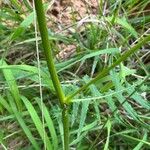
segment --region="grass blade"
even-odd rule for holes
[[[44,103],[42,104],[43,106],[42,105],[41,107],[40,100],[39,98],[36,98],[36,100],[41,110],[42,110],[42,107],[43,107],[43,113],[45,120],[47,124],[48,130],[49,128],[49,132],[51,135],[52,141],[54,150],[57,150],[58,148],[58,141],[56,133],[53,122],[50,115],[48,110]]]
[[[145,144],[141,141],[142,142],[138,142],[140,143],[132,150],[141,150],[143,145]],[[145,132],[145,133],[142,140],[145,141],[147,140],[147,132]]]
[[[18,122],[22,128],[29,140],[32,144],[35,149],[36,150],[40,150],[40,149],[31,132],[29,129],[29,128],[25,123],[21,116],[20,111],[19,113],[16,107],[16,104],[15,104],[13,99],[9,93],[8,95],[8,99],[13,112]]]
[[[52,150],[52,145],[48,137],[46,132],[44,130],[46,129],[43,129],[43,126],[41,121],[38,115],[33,106],[27,98],[22,96],[22,98],[21,96],[22,100],[24,103],[30,115],[37,130],[43,141],[43,142],[48,150]]]
[[[0,103],[3,107],[4,108],[11,114],[12,113],[12,109],[5,99],[0,95]]]
[[[12,70],[6,69],[4,69],[2,70],[5,78],[10,89],[11,93],[15,100],[16,106],[17,104],[18,110],[20,110],[21,112],[22,106],[22,102],[21,101],[19,92],[17,84],[13,75],[11,71]],[[3,65],[7,66],[6,62],[2,60],[0,60],[0,63],[2,67]]]
[[[120,91],[118,90],[123,89],[122,85],[121,85],[119,76],[115,72],[113,69],[111,72],[112,83],[113,81],[115,88],[116,91]],[[126,101],[123,105],[124,108],[128,113],[129,114],[137,121],[139,121],[138,116],[138,114],[136,112],[128,102]],[[120,103],[124,102],[125,100],[124,95],[123,97],[122,92],[115,94],[115,96]]]
[[[104,150],[108,150],[109,148],[109,141],[110,137],[111,125],[111,121],[109,119],[106,125],[107,129],[107,138],[104,148]]]

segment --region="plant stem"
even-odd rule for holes
[[[64,96],[61,86],[60,82],[58,78],[58,77],[54,63],[53,58],[51,45],[49,44],[52,44],[50,40],[49,42],[48,34],[48,30],[47,28],[46,21],[44,11],[42,3],[42,0],[35,0],[35,7],[37,15],[38,25],[39,23],[39,28],[41,36],[42,42],[43,47],[45,56],[46,58],[48,68],[53,82],[53,84],[58,95],[61,105],[63,105],[64,101]]]
[[[61,121],[63,121],[64,131],[64,150],[69,150],[69,115],[68,110],[70,110],[66,107],[70,107],[66,105],[63,110],[62,112],[62,116],[63,120]]]
[[[64,133],[64,148],[65,150],[69,150],[69,116],[68,111],[69,107],[65,100],[65,96],[62,89],[61,84],[58,77],[54,63],[52,52],[52,46],[51,48],[52,41],[49,41],[48,35],[48,31],[46,23],[46,20],[43,7],[42,0],[34,0],[38,23],[41,36],[42,42],[43,47],[45,56],[46,58],[47,64],[51,78],[59,100],[61,108],[62,108],[62,118]]]

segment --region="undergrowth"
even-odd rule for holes
[[[54,26],[48,27],[48,36],[53,54],[53,58],[58,76],[65,98],[67,104],[69,104],[69,145],[70,149],[85,150],[97,150],[101,149],[108,150],[122,149],[125,150],[148,150],[150,146],[150,140],[149,136],[150,132],[150,52],[149,40],[150,41],[149,26],[150,18],[149,14],[150,0],[145,0],[141,1],[137,0],[133,1],[131,0],[126,1],[120,0],[116,1],[112,0],[106,2],[98,0],[97,13],[92,16],[90,12],[93,7],[89,7],[90,3],[86,3],[88,14],[84,17],[80,16],[80,20],[76,18],[77,12],[72,11],[71,25],[65,26],[58,23],[57,27],[55,21],[49,15],[50,6],[53,2],[46,1],[44,7],[46,14],[47,24],[54,24]],[[22,5],[19,0],[14,0],[8,3],[4,2],[1,4],[0,17],[0,53],[1,57],[0,62],[0,142],[0,149],[22,149],[37,149],[60,150],[64,148],[64,136],[62,110],[59,103],[56,88],[52,81],[43,52],[42,42],[37,28],[38,36],[35,38],[35,13],[33,5],[27,0],[23,0]],[[70,51],[72,46],[75,50],[72,55],[66,56],[67,52],[63,52],[63,47],[68,48]],[[37,59],[36,50],[37,46],[35,42],[39,44],[38,50],[39,60]],[[38,61],[41,62],[39,67]]]

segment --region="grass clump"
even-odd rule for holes
[[[0,12],[0,29],[1,33],[0,50],[1,57],[0,64],[0,80],[1,84],[0,103],[0,144],[2,149],[46,149],[53,150],[62,149],[66,150],[71,149],[91,150],[102,149],[132,149],[136,150],[145,149],[150,149],[149,136],[150,129],[149,122],[150,118],[149,113],[150,108],[149,95],[150,80],[149,65],[149,43],[150,39],[149,30],[149,16],[148,12],[149,5],[149,1],[112,1],[106,2],[100,1],[96,3],[85,2],[67,3],[63,2],[59,4],[60,10],[55,9],[56,4],[52,2],[46,1],[44,6],[41,0],[36,0],[34,10],[34,3],[24,0],[22,4],[18,0],[7,3],[3,3]],[[80,5],[81,12],[76,11],[77,4]],[[36,26],[35,15],[37,18],[39,33]],[[69,25],[63,17],[64,13],[69,23]],[[62,11],[66,4],[69,9]],[[62,22],[57,21],[62,17]],[[34,53],[37,48],[37,54]]]

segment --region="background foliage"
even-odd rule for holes
[[[14,0],[8,3],[7,1],[1,2],[0,19],[0,53],[1,57],[0,64],[0,140],[1,145],[0,149],[40,149],[45,146],[48,149],[62,149],[63,145],[63,131],[61,117],[61,110],[58,104],[58,100],[50,77],[46,65],[45,59],[42,52],[42,48],[40,36],[38,36],[40,60],[41,67],[40,68],[41,74],[43,99],[44,105],[41,104],[39,89],[40,84],[35,42],[34,17],[34,13],[32,5],[28,0],[23,0],[22,3],[18,0]],[[69,25],[65,21],[59,22],[60,17],[55,14],[64,14],[58,10],[54,14],[54,2],[45,1],[45,9],[47,13],[47,21],[49,29],[49,39],[54,41],[52,46],[56,67],[63,89],[64,93],[68,96],[87,83],[105,68],[110,66],[116,61],[128,50],[138,42],[140,37],[145,37],[149,35],[150,19],[149,13],[150,1],[146,0],[141,1],[137,0],[130,0],[126,1],[120,0],[116,1],[112,0],[108,1],[104,1],[100,0],[98,5],[93,6],[85,2],[81,8],[86,8],[87,13],[79,14],[74,9],[73,5],[68,5],[69,11],[64,13],[69,16]],[[127,59],[123,61],[116,67],[110,70],[109,74],[95,82],[72,99],[70,111],[70,148],[75,149],[83,150],[90,149],[132,149],[134,150],[149,149],[150,145],[149,133],[150,131],[150,78],[149,79],[150,66],[149,62],[150,58],[149,42],[140,46],[140,49]],[[60,9],[64,8],[64,4],[61,4]],[[95,8],[96,12],[92,12]]]

